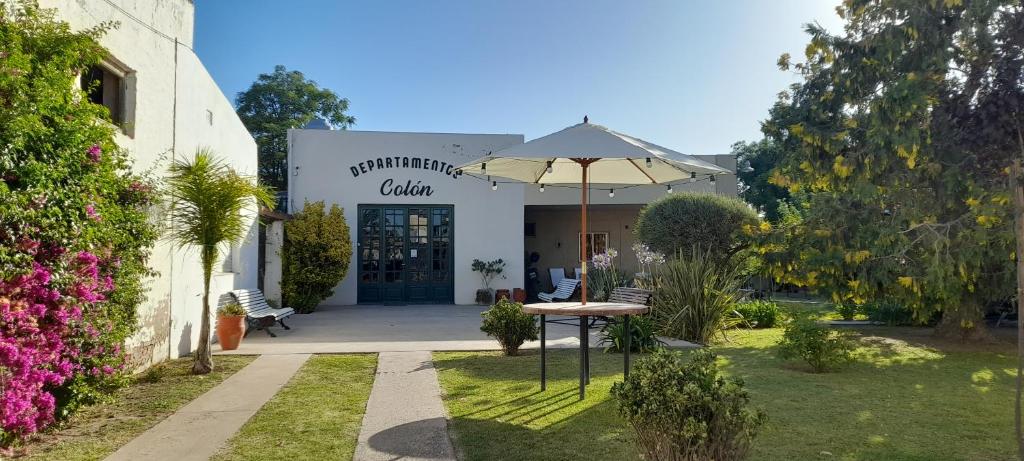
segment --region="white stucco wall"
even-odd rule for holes
[[[506,279],[495,280],[491,287],[496,289],[522,287],[524,264],[522,231],[523,227],[523,185],[503,183],[498,191],[492,191],[489,183],[467,176],[456,179],[435,171],[398,168],[369,171],[354,177],[349,168],[365,160],[394,156],[425,157],[456,165],[469,161],[505,147],[523,142],[522,135],[400,133],[316,130],[290,130],[289,135],[289,213],[302,209],[304,201],[323,200],[328,207],[333,203],[342,207],[351,231],[353,249],[357,252],[357,204],[433,204],[454,205],[454,299],[457,304],[473,304],[476,289],[482,288],[478,276],[469,269],[473,259],[490,260],[502,257],[506,262]],[[383,181],[390,178],[400,185],[410,181],[430,186],[434,192],[430,197],[382,196],[380,189]],[[356,258],[355,254],[349,272],[325,304],[356,304]]]
[[[255,178],[257,171],[256,144],[236,114],[230,102],[221,92],[196,55],[183,46],[179,46],[178,56],[176,117],[174,127],[177,138],[175,150],[175,158],[191,158],[198,148],[208,148],[231,165],[238,172]],[[186,248],[176,252],[174,262],[172,301],[171,338],[178,339],[177,354],[184,355],[195,349],[200,334],[202,281],[198,252],[195,248]],[[211,311],[215,310],[217,299],[235,288],[257,288],[258,264],[258,224],[256,203],[254,203],[242,214],[248,231],[242,242],[232,250],[230,272],[216,271],[211,280]]]
[[[119,134],[116,142],[133,157],[135,171],[151,171],[160,176],[172,159],[192,154],[197,146],[209,146],[239,171],[256,174],[256,145],[236,116],[227,98],[222,94],[192,51],[194,4],[189,0],[112,0],[119,9],[99,0],[39,0],[42,7],[56,9],[58,19],[68,22],[73,29],[89,28],[104,22],[114,22],[118,25],[101,38],[101,44],[133,75],[134,85],[127,96],[135,107],[131,135]],[[136,363],[141,365],[186,354],[195,349],[201,310],[201,278],[195,251],[174,249],[166,240],[160,240],[154,248],[149,264],[160,274],[148,282],[148,298],[139,308],[140,330],[126,345]],[[256,240],[253,236],[239,248],[235,272],[215,276],[212,294],[214,299],[230,287],[256,287]],[[207,110],[212,112],[213,124],[209,125]],[[256,236],[255,227],[250,225],[251,235]]]

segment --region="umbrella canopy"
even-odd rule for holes
[[[650,184],[663,184],[699,176],[727,174],[732,172],[716,165],[598,125],[584,122],[526,143],[510,147],[460,166],[464,173],[500,177],[529,183],[552,184],[581,184],[583,167],[579,159],[589,159],[588,183],[637,185]]]
[[[731,171],[718,166],[637,138],[616,132],[603,126],[589,123],[585,116],[584,122],[520,145],[510,147],[460,166],[459,170],[472,175],[501,177],[529,183],[548,184],[581,184],[581,228],[580,257],[582,273],[581,303],[585,305],[587,300],[587,216],[588,184],[593,183],[630,185],[661,184],[704,176],[727,174]]]

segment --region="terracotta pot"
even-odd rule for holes
[[[513,300],[516,302],[522,303],[526,301],[527,296],[525,290],[518,288],[513,288]]]
[[[246,327],[244,314],[239,316],[219,316],[217,320],[216,331],[217,337],[222,350],[233,350],[237,349],[244,335]]]
[[[511,298],[511,294],[510,290],[506,289],[498,289],[495,293],[495,300],[496,302],[503,299],[509,299]]]

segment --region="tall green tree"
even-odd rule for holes
[[[1020,132],[1024,125],[1021,76],[1024,17],[1019,0],[936,1],[882,0],[846,0],[838,10],[846,22],[843,34],[831,34],[816,25],[806,27],[811,37],[804,62],[791,65],[789,55],[779,59],[781,68],[794,70],[804,79],[779,99],[763,129],[766,135],[785,149],[786,155],[772,174],[772,183],[788,188],[799,205],[788,208],[773,240],[762,248],[777,278],[811,286],[841,302],[858,302],[891,297],[912,307],[920,319],[942,312],[938,333],[965,339],[985,338],[982,315],[987,304],[1012,297],[1015,253],[1007,169],[1021,154]]]
[[[258,144],[259,176],[261,182],[279,191],[287,190],[287,129],[302,128],[316,117],[328,122],[334,129],[345,129],[355,124],[355,118],[347,114],[349,107],[348,99],[340,97],[331,90],[322,88],[314,81],[307,79],[301,72],[287,69],[282,65],[277,65],[272,73],[259,75],[256,81],[245,91],[238,93],[236,100],[237,113]]]
[[[755,142],[738,142],[732,145],[732,154],[736,156],[738,165],[737,176],[740,186],[740,197],[761,213],[765,219],[771,222],[778,222],[780,203],[788,200],[790,196],[787,189],[771,183],[770,178],[775,166],[780,162],[784,154],[783,148],[770,139],[766,138]]]
[[[209,297],[211,273],[223,246],[239,242],[247,232],[241,212],[255,199],[258,205],[273,206],[273,199],[269,190],[257,184],[253,179],[239,174],[207,149],[198,149],[193,159],[176,160],[171,164],[166,181],[170,201],[171,239],[180,246],[198,247],[200,254],[203,278],[202,315],[199,343],[193,360],[193,374],[206,374],[212,371],[213,365],[210,344],[210,306]]]

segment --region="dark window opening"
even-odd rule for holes
[[[81,78],[81,87],[85,91],[90,102],[105,106],[108,110],[112,121],[119,125],[125,123],[123,102],[124,86],[123,78],[115,73],[99,65],[90,67],[83,72]]]
[[[536,223],[530,222],[526,222],[524,228],[524,235],[527,237],[536,237]]]

